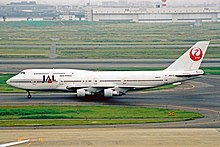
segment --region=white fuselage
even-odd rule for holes
[[[41,91],[45,90],[47,91],[52,90],[71,91],[75,91],[80,88],[91,88],[89,92],[95,92],[102,88],[118,88],[116,87],[127,89],[124,91],[135,89],[145,88],[149,88],[171,83],[174,83],[180,81],[186,80],[189,78],[178,77],[174,75],[179,74],[181,72],[155,71],[88,71],[84,70],[64,69],[28,69],[30,70],[25,70],[13,77],[7,81],[8,84],[21,89],[33,91]]]

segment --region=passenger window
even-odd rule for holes
[[[18,74],[25,74],[25,72],[21,72]]]

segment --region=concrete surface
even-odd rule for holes
[[[26,145],[33,147],[37,146],[46,147],[53,147],[57,146],[74,147],[79,146],[81,147],[86,146],[103,147],[126,146],[132,147],[136,146],[141,147],[151,146],[172,147],[206,147],[216,147],[220,145],[220,134],[219,129],[153,129],[131,128],[87,128],[83,129],[33,129],[21,130],[23,129],[15,130],[11,129],[7,130],[0,130],[0,143],[8,142],[26,138],[31,139],[31,143]],[[23,145],[17,145],[20,146],[25,146]]]

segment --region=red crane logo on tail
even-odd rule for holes
[[[193,48],[191,49],[189,54],[191,59],[194,61],[199,61],[203,56],[203,54],[202,49],[198,48]]]

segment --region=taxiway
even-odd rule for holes
[[[26,99],[26,93],[16,94],[0,94],[0,105],[31,105],[35,104],[48,105],[52,104],[57,105],[120,105],[133,106],[156,107],[174,109],[181,109],[198,112],[204,114],[205,118],[184,122],[167,123],[159,124],[149,124],[139,125],[137,126],[152,128],[216,128],[220,128],[220,77],[218,76],[207,75],[202,78],[198,79],[191,82],[186,82],[174,89],[163,90],[159,91],[147,91],[131,92],[126,95],[121,97],[105,98],[96,98],[92,97],[78,98],[71,93],[33,93],[33,99]]]
[[[31,140],[30,144],[26,144],[29,146],[105,146],[163,146],[205,146],[218,146],[220,142],[219,139],[220,129],[220,76],[206,75],[204,77],[192,81],[186,82],[184,84],[172,89],[157,91],[146,91],[132,92],[122,97],[104,98],[96,98],[92,97],[80,98],[74,97],[74,94],[70,93],[33,93],[33,99],[27,99],[25,93],[0,93],[0,104],[3,105],[60,105],[119,105],[132,106],[155,107],[173,109],[181,109],[189,111],[199,112],[205,116],[204,118],[195,120],[182,122],[162,123],[124,125],[106,125],[78,126],[56,127],[17,127],[10,128],[4,127],[0,128],[0,143],[4,143],[17,140],[16,139],[26,138]]]

